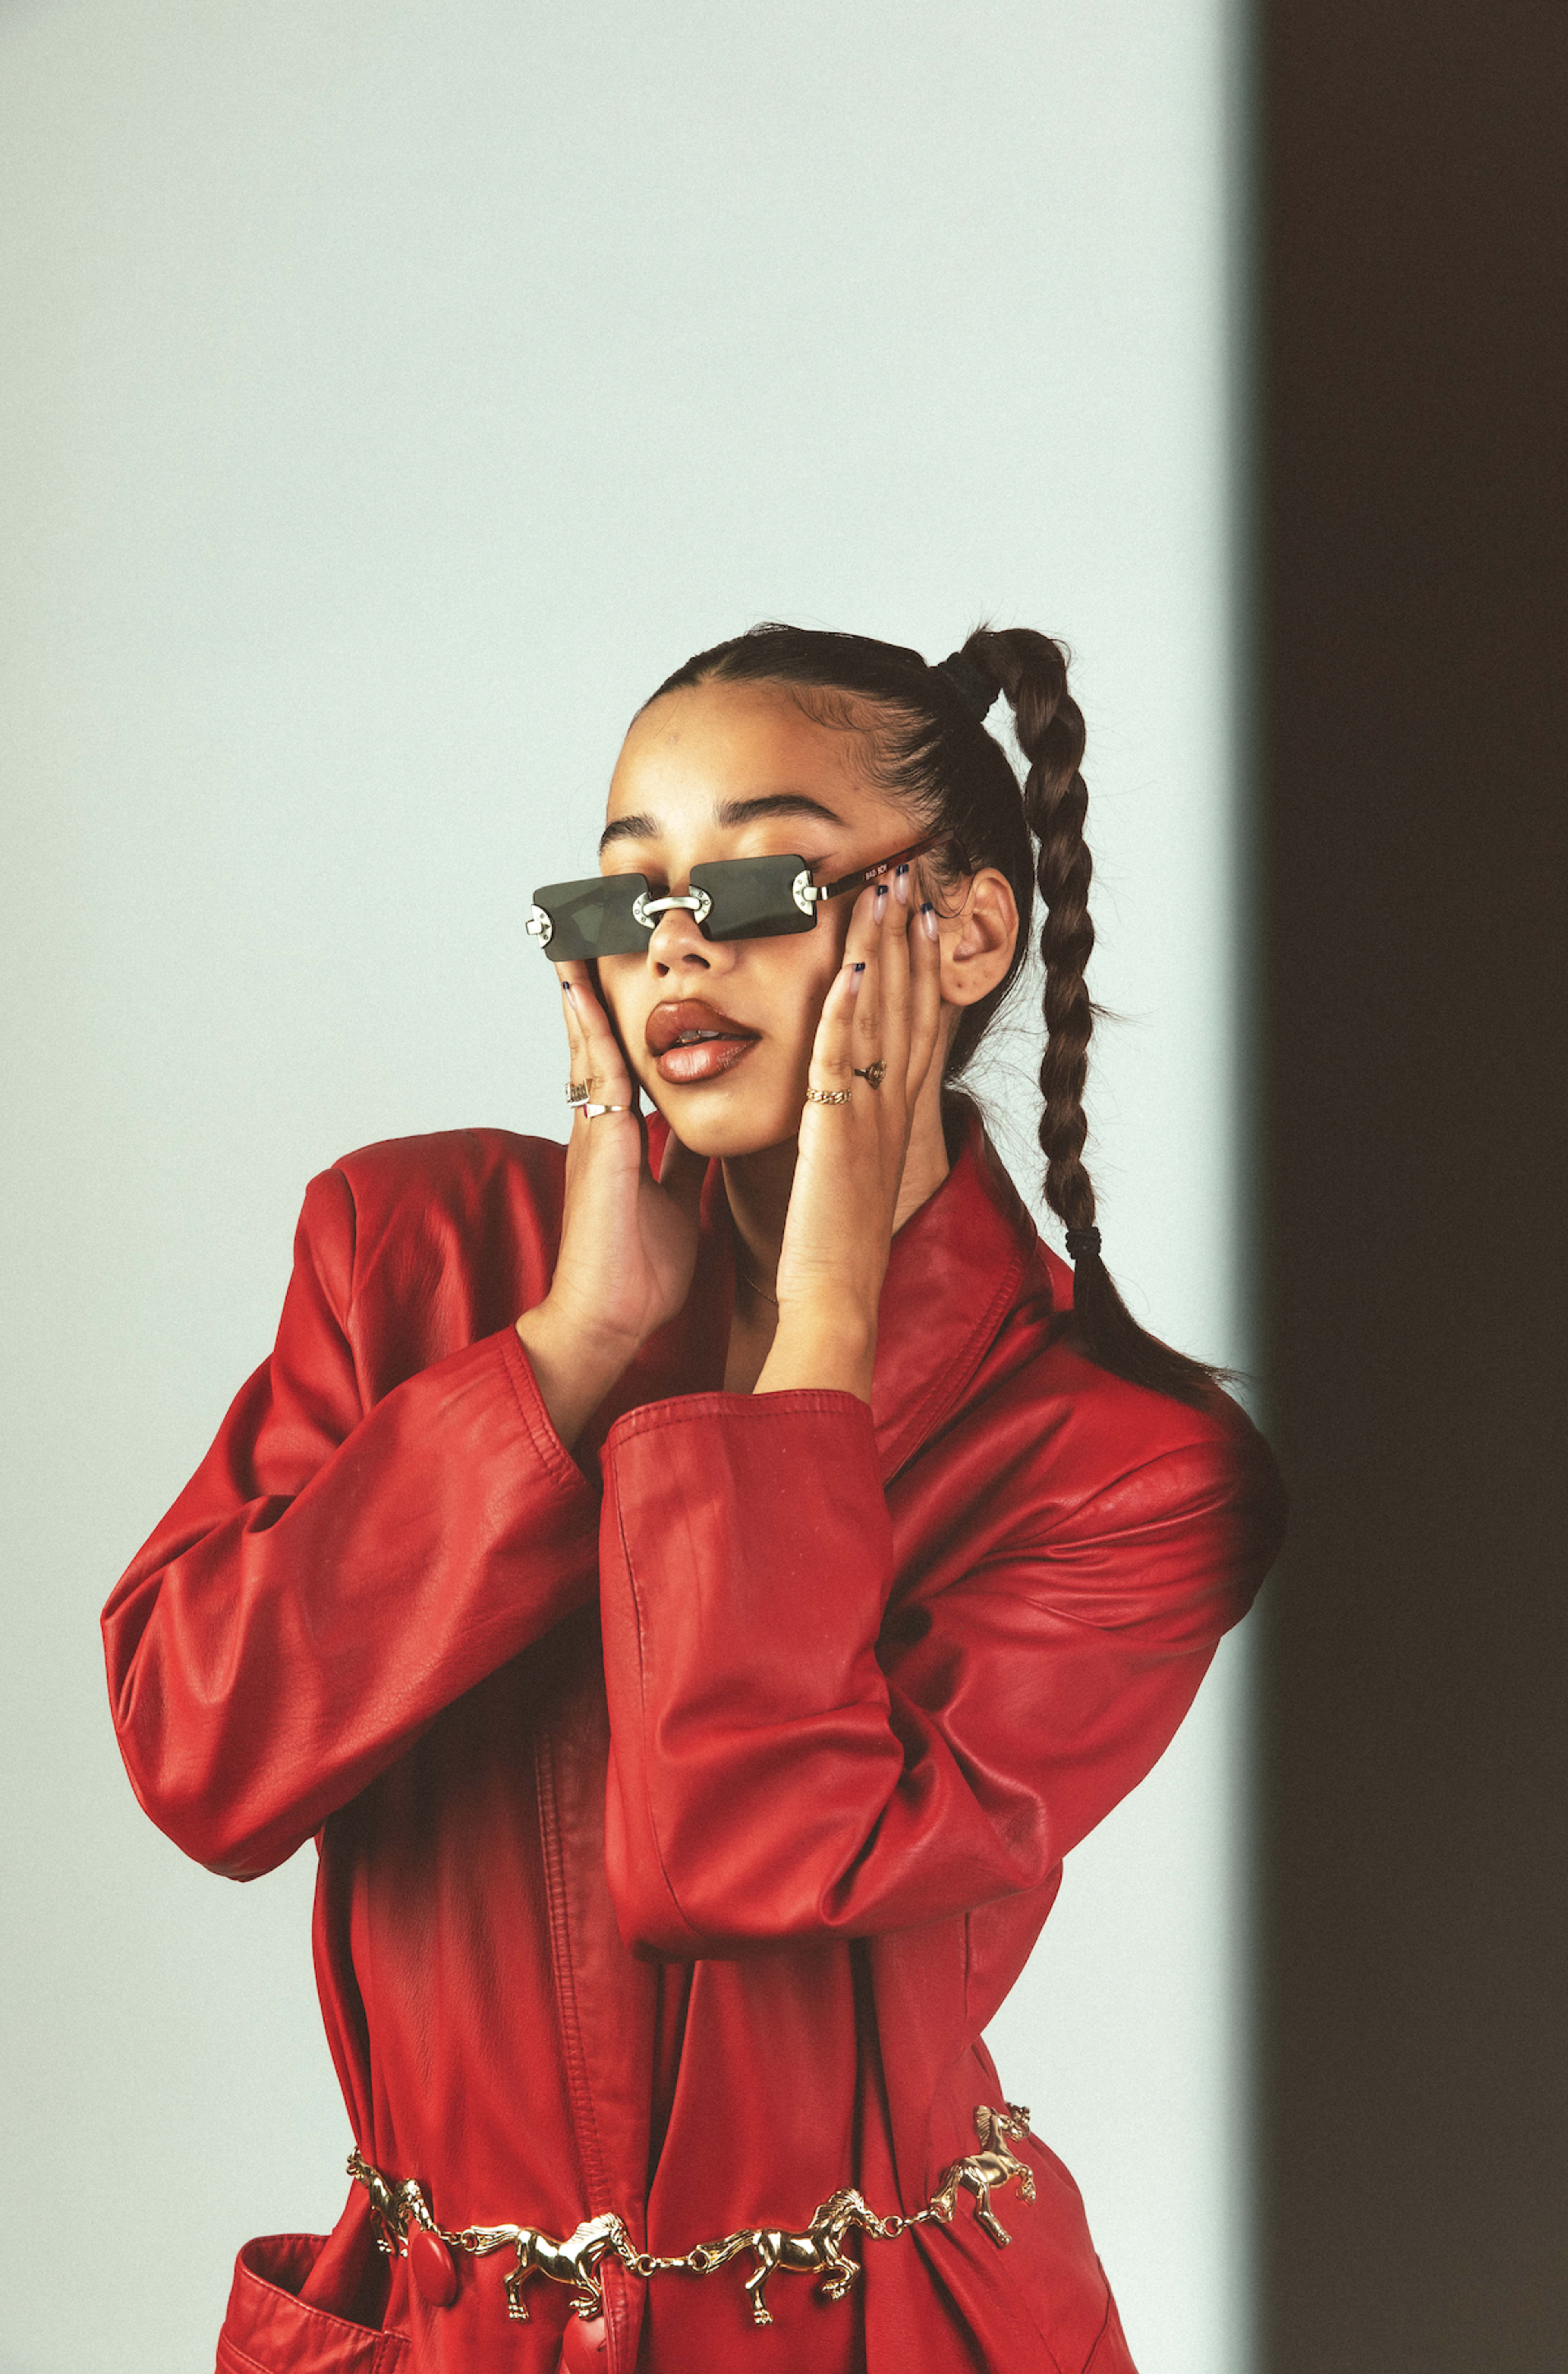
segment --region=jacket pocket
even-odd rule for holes
[[[245,2244],[239,2253],[226,2317],[218,2345],[216,2374],[403,2374],[407,2363],[407,2341],[401,2333],[373,2331],[302,2302],[298,2296],[324,2245],[324,2236],[295,2234],[259,2238]]]

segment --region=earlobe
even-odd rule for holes
[[[950,942],[944,931],[941,987],[944,1002],[960,1007],[974,1005],[995,989],[1008,973],[1020,927],[1017,907],[1010,885],[1000,870],[985,866],[971,877],[961,909],[953,920],[956,929]]]

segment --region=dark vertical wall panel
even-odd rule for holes
[[[1269,1612],[1265,1729],[1267,2322],[1269,2374],[1556,2374],[1568,2360],[1568,1517],[1564,1329],[1568,579],[1563,455],[1568,431],[1568,14],[1557,1],[1265,0],[1262,21],[1264,751],[1270,802],[1269,1247],[1277,1436],[1295,1495],[1294,1534]]]

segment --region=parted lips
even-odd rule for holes
[[[703,1000],[684,1000],[655,1006],[646,1022],[644,1035],[649,1051],[656,1056],[687,1039],[710,1037],[753,1040],[760,1034],[735,1021]]]

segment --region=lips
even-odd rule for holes
[[[760,1036],[703,1001],[687,1000],[655,1006],[645,1026],[645,1040],[661,1077],[673,1083],[689,1084],[721,1076],[744,1058]]]

